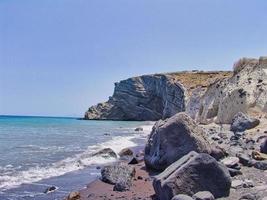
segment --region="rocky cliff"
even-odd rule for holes
[[[243,58],[234,64],[234,68],[233,72],[204,72],[200,71],[182,72],[163,74],[147,75],[136,77],[121,81],[115,84],[115,88],[113,96],[106,102],[90,107],[85,114],[85,119],[133,120],[155,120],[164,119],[172,116],[179,112],[185,111],[190,117],[203,124],[207,124],[213,122],[220,123],[230,123],[236,113],[241,112],[256,115],[263,112],[267,113],[267,57],[262,57],[258,59]]]
[[[194,72],[184,72],[164,74],[146,75],[127,79],[115,84],[115,88],[113,96],[105,103],[99,103],[98,105],[90,107],[85,114],[85,119],[97,119],[120,120],[155,120],[164,119],[172,116],[181,111],[185,111],[187,102],[192,91],[196,88],[200,88],[200,90],[204,90],[211,84],[216,81],[229,76],[232,73],[226,72],[202,72],[196,71]]]
[[[228,78],[219,80],[206,89],[206,91],[201,93],[197,89],[192,92],[192,96],[187,105],[187,110],[191,117],[204,124],[215,122],[221,124],[228,124],[232,122],[233,116],[239,112],[246,113],[252,115],[260,115],[267,112],[267,57],[262,57],[258,59],[253,59],[243,58],[234,64],[234,69],[233,76]]]

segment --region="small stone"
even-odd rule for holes
[[[128,182],[118,182],[114,185],[113,190],[114,191],[121,191],[119,192],[128,191],[130,188],[130,186]]]
[[[133,156],[134,153],[133,152],[130,148],[125,148],[121,150],[118,154],[120,157],[127,156]]]
[[[256,160],[266,160],[267,159],[267,155],[259,152],[257,151],[252,151],[252,158],[254,158]]]
[[[190,197],[190,196],[182,194],[180,194],[175,196],[170,200],[192,200],[194,199]]]
[[[139,163],[137,159],[138,158],[133,157],[129,163],[127,163],[131,165],[138,164]]]
[[[143,128],[141,127],[139,127],[134,130],[138,132],[140,131],[143,131]]]
[[[81,197],[79,192],[71,192],[67,198],[67,200],[80,200]]]
[[[257,199],[257,196],[256,195],[251,193],[246,193],[248,194],[244,194],[239,200],[253,200]]]
[[[242,172],[239,170],[231,168],[228,168],[228,170],[232,178],[233,177],[238,175],[242,175]]]
[[[252,180],[246,179],[244,181],[243,187],[245,188],[249,188],[254,187],[254,182]]]
[[[196,200],[215,200],[214,196],[213,195],[213,194],[208,191],[201,191],[203,192],[199,192],[193,195],[193,199]]]
[[[250,159],[249,155],[241,153],[238,153],[237,156],[239,159],[239,161],[242,165],[250,167],[253,166],[253,162],[251,158]]]
[[[45,192],[46,194],[49,193],[53,192],[57,190],[57,187],[53,186],[49,187],[45,190],[44,194]]]
[[[221,138],[218,136],[212,136],[211,139],[215,141],[219,141]]]
[[[238,165],[239,161],[239,158],[237,157],[226,157],[228,158],[223,158],[225,159],[221,160],[222,163],[228,167],[232,168],[237,165]]]
[[[253,166],[257,169],[263,170],[267,170],[267,162],[265,161],[259,161],[255,162]]]
[[[231,186],[231,187],[235,189],[242,188],[243,186],[243,184],[244,182],[240,180],[233,180]]]

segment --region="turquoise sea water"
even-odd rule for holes
[[[118,153],[123,147],[134,146],[144,142],[151,128],[152,122],[130,122],[108,121],[86,121],[73,118],[37,117],[28,117],[0,116],[0,199],[61,199],[71,190],[79,189],[99,175],[99,170],[96,170],[96,166],[114,161],[114,159],[110,158],[95,157],[90,154],[108,146]],[[43,193],[46,188],[53,185],[59,188],[57,191],[48,195]],[[144,132],[138,132],[134,131],[135,127],[144,127]]]

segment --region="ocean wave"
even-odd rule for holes
[[[27,184],[40,181],[40,180],[58,176],[60,176],[73,171],[80,170],[92,165],[99,165],[104,164],[115,161],[115,158],[109,157],[111,158],[106,158],[99,156],[92,156],[93,153],[99,150],[105,148],[109,148],[113,149],[117,153],[122,149],[128,147],[133,147],[138,145],[132,139],[143,137],[146,137],[150,131],[152,126],[151,124],[142,126],[143,130],[144,130],[142,134],[141,133],[137,133],[130,136],[118,136],[112,137],[112,139],[106,142],[97,145],[89,146],[87,150],[72,157],[70,157],[52,164],[46,167],[34,167],[29,169],[25,171],[17,171],[12,174],[4,174],[0,175],[0,190],[5,190],[13,188],[18,186],[22,184]],[[30,148],[37,146],[28,146]]]

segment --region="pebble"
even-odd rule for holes
[[[208,191],[201,191],[203,192],[199,192],[193,195],[193,199],[196,200],[215,200],[214,196],[213,195],[213,194]]]
[[[182,194],[180,194],[175,196],[170,200],[192,200],[194,199],[189,196]]]
[[[223,164],[230,168],[232,168],[237,165],[238,165],[239,162],[239,158],[237,157],[229,157],[225,158],[222,160],[221,161]]]

